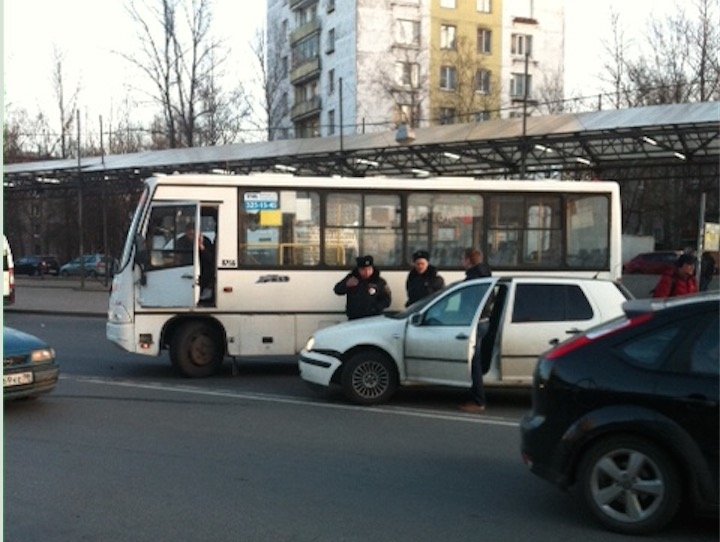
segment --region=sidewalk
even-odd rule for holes
[[[105,286],[101,280],[87,278],[82,289],[79,278],[69,278],[47,277],[41,279],[36,277],[16,277],[15,304],[3,306],[5,312],[18,312],[60,314],[106,317],[108,308],[109,294],[109,286]]]

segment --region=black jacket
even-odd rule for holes
[[[405,306],[407,306],[437,291],[441,290],[444,286],[444,279],[437,273],[437,269],[430,264],[424,273],[420,275],[414,267],[409,273],[406,282],[406,287],[408,299]]]
[[[465,280],[478,279],[476,278],[491,277],[492,273],[489,265],[483,262],[477,265],[466,270],[466,275]]]
[[[349,319],[355,319],[379,314],[391,304],[391,292],[385,280],[380,277],[380,273],[378,269],[374,269],[373,275],[369,279],[365,280],[361,279],[357,267],[334,286],[334,292],[338,295],[346,295],[346,313]],[[354,287],[348,288],[346,284],[347,280],[353,276],[360,282]]]

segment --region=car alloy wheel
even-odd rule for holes
[[[377,404],[386,401],[396,390],[398,383],[397,374],[393,363],[380,353],[372,351],[368,352],[362,352],[353,356],[344,366],[342,376],[342,383],[345,394],[351,401],[361,404]]]
[[[643,534],[653,532],[661,528],[672,519],[679,505],[681,489],[675,467],[663,452],[653,444],[637,438],[617,436],[606,440],[593,448],[586,454],[579,471],[580,481],[585,501],[598,519],[610,529],[627,534]]]

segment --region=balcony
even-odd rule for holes
[[[304,62],[296,67],[293,68],[290,74],[290,80],[293,85],[298,84],[311,79],[320,75],[320,57],[315,57]]]
[[[309,22],[308,22],[297,28],[290,33],[290,40],[291,46],[314,33],[319,33],[321,29],[320,19],[315,19]]]
[[[289,0],[288,5],[289,3],[289,8],[292,10],[299,8],[305,7],[317,2],[317,0]]]
[[[297,121],[307,117],[319,114],[321,110],[321,100],[319,96],[315,96],[309,100],[302,102],[293,105],[291,112],[291,118],[293,122],[297,122]]]

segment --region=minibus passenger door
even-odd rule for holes
[[[200,206],[198,202],[163,202],[154,204],[150,210],[144,237],[146,255],[142,260],[144,278],[138,286],[138,304],[143,307],[195,307],[199,294],[199,258],[198,241],[200,233]]]

